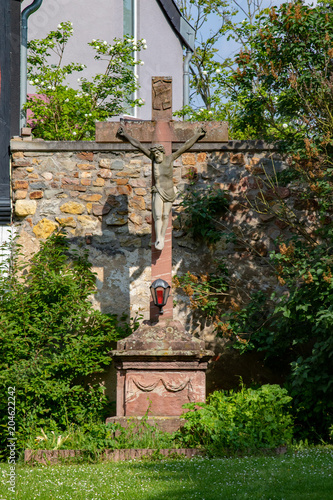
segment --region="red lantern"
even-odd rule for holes
[[[161,279],[156,279],[152,284],[150,288],[153,301],[155,306],[159,307],[160,311],[158,312],[163,315],[163,308],[166,304],[168,299],[171,287],[169,286],[167,282]]]

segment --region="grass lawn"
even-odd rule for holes
[[[303,450],[295,453],[271,457],[255,457],[215,459],[198,458],[190,460],[166,460],[154,462],[147,461],[30,467],[24,466],[17,466],[16,496],[8,491],[8,464],[0,464],[0,500],[8,500],[15,498],[22,500],[42,499],[47,500],[93,499],[104,500],[118,499],[129,500],[193,500],[240,499],[289,500],[306,499],[331,500],[333,496],[333,447]]]

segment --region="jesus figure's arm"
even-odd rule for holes
[[[179,148],[176,152],[172,153],[171,158],[172,158],[172,162],[174,161],[180,156],[187,151],[200,139],[206,135],[206,131],[202,126],[196,133]]]
[[[148,148],[147,148],[141,144],[141,142],[129,135],[124,128],[125,127],[120,126],[117,132],[117,133],[120,137],[124,138],[130,142],[133,146],[134,147],[139,150],[148,157],[151,158],[151,154]]]

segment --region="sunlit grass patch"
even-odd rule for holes
[[[49,500],[56,499],[109,500],[113,499],[134,500],[194,500],[243,499],[260,500],[331,499],[333,488],[333,448],[310,449],[289,453],[283,456],[207,459],[147,461],[70,465],[28,467],[17,466],[17,498],[27,500],[38,499]],[[15,496],[8,493],[6,482],[8,468],[6,464],[0,464],[0,498],[11,499]]]

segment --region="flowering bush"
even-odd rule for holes
[[[138,83],[133,70],[134,66],[144,62],[134,59],[134,53],[146,48],[145,40],[135,41],[129,38],[122,39],[114,39],[113,44],[100,40],[92,40],[89,44],[96,52],[94,59],[107,62],[104,74],[96,74],[90,81],[82,75],[78,77],[78,90],[69,87],[66,82],[67,77],[75,72],[81,74],[87,66],[77,63],[63,64],[63,57],[68,41],[73,33],[72,22],[63,22],[58,25],[57,30],[51,32],[42,40],[35,39],[29,43],[28,70],[29,83],[35,87],[37,95],[29,97],[25,106],[26,110],[31,110],[32,114],[31,123],[35,137],[40,137],[46,140],[91,140],[95,136],[95,121],[104,121],[108,117],[119,114],[127,110],[131,106],[142,106],[143,100],[133,98],[135,92],[138,88]],[[57,63],[51,62],[57,56]]]

